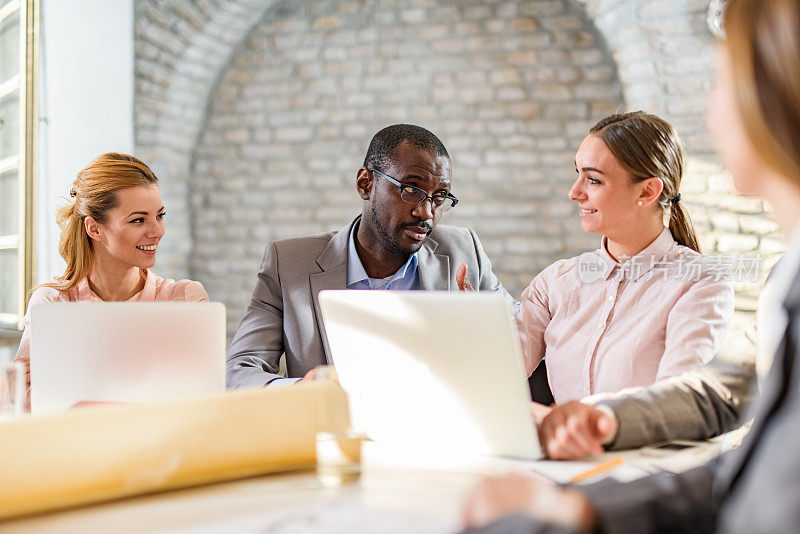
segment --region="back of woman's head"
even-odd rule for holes
[[[800,0],[733,0],[727,5],[724,22],[727,49],[730,54],[737,106],[750,142],[764,161],[800,187]]]
[[[117,192],[126,188],[140,186],[150,187],[157,185],[157,179],[148,166],[133,156],[117,153],[106,153],[99,156],[78,173],[70,191],[70,203],[58,210],[56,216],[56,221],[61,229],[59,252],[67,265],[65,272],[55,283],[45,285],[55,287],[61,290],[68,290],[75,286],[80,280],[88,275],[92,265],[93,255],[92,243],[86,232],[84,222],[87,217],[91,217],[101,224],[106,223],[110,211],[117,207],[119,203]]]
[[[640,181],[653,177],[659,178],[663,184],[663,189],[658,199],[659,210],[669,210],[669,227],[676,241],[699,252],[699,245],[692,225],[687,213],[680,202],[680,187],[684,165],[684,152],[683,143],[671,125],[657,116],[638,111],[621,114],[616,114],[602,119],[590,130],[591,134],[603,140],[605,144],[616,159],[631,176],[633,181]]]

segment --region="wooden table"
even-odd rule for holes
[[[479,474],[399,469],[382,470],[366,469],[359,483],[333,489],[321,488],[312,469],[183,490],[161,493],[0,523],[1,533],[121,533],[166,532],[228,533],[351,532],[455,532],[458,527],[458,514],[465,494],[478,480]]]
[[[364,467],[361,480],[357,483],[334,489],[321,487],[312,468],[177,491],[166,492],[14,520],[0,524],[0,533],[142,533],[146,532],[177,533],[258,533],[263,534],[306,533],[435,533],[456,532],[459,528],[460,511],[466,495],[483,475],[519,469],[528,470],[539,469],[554,478],[567,479],[588,464],[545,462],[517,462],[505,460],[485,459],[467,464],[431,459],[417,465],[410,460],[394,457],[396,462],[387,462],[385,450],[365,449]],[[646,450],[625,452],[627,470],[622,478],[628,478],[643,474],[649,469]],[[681,453],[683,460],[675,464],[685,468],[719,452],[717,447],[705,447],[698,451]],[[602,462],[621,454],[609,453],[591,461]],[[678,460],[681,454],[669,453]]]

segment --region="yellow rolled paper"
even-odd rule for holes
[[[0,519],[151,492],[250,476],[311,465],[315,463],[315,435],[318,428],[345,431],[349,425],[346,394],[337,384],[326,380],[283,388],[230,392],[217,396],[167,403],[79,408],[59,416],[31,417],[0,424]]]

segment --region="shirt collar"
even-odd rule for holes
[[[145,283],[142,290],[133,295],[128,301],[155,301],[156,281],[155,276],[151,270],[147,268]],[[93,301],[104,302],[91,288],[88,281],[88,276],[78,282],[76,286],[77,292],[81,301]]]
[[[615,261],[607,251],[607,239],[604,235],[601,240],[601,247],[596,252],[603,265],[603,277],[606,281],[615,273],[621,271],[621,276],[630,280],[636,281],[646,274],[658,263],[664,258],[666,254],[676,243],[669,229],[665,227],[656,239],[643,250],[626,261],[622,263]]]
[[[78,282],[76,286],[78,296],[79,300],[84,301],[102,301],[99,296],[96,295],[89,285],[87,276]]]
[[[347,278],[346,283],[348,287],[359,282],[363,282],[371,288],[370,278],[366,272],[356,250],[355,243],[355,237],[360,221],[357,221],[352,227],[350,233],[348,243],[347,268]],[[416,273],[418,262],[418,257],[416,252],[409,257],[409,258],[403,266],[390,278],[389,283],[399,279],[411,276]]]
[[[156,282],[156,278],[154,274],[151,270],[147,269],[145,283],[141,291],[128,300],[139,300],[147,302],[151,301],[155,301],[157,285]]]

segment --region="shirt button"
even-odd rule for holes
[[[614,298],[613,296],[609,296],[607,300],[610,302],[611,302],[615,299]]]
[[[600,329],[598,330],[603,330],[605,327],[606,326],[605,323],[600,323],[598,327]]]

